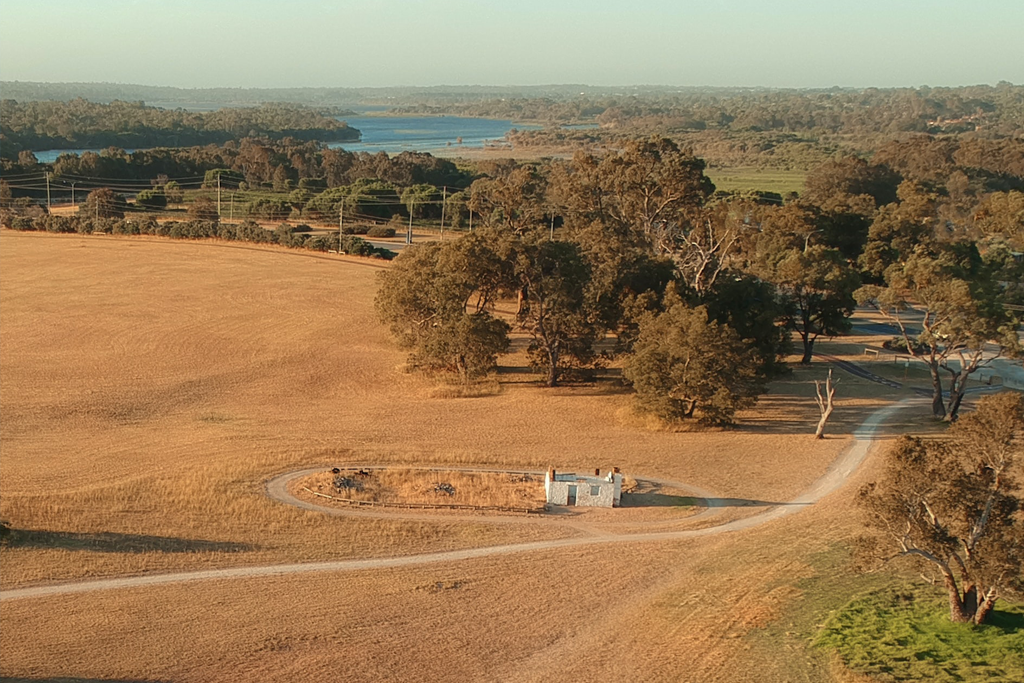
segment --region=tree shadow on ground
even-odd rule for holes
[[[5,545],[12,548],[59,549],[75,551],[109,552],[114,553],[137,553],[154,552],[177,553],[210,552],[243,552],[255,550],[256,546],[250,544],[220,541],[214,541],[134,534],[126,534],[105,532],[87,533],[12,529],[9,536],[4,541]]]
[[[783,502],[736,498],[707,498],[651,492],[642,493],[623,493],[620,503],[621,508],[694,506],[706,505],[713,508],[736,507],[770,507],[788,505],[802,505],[806,503]]]
[[[995,609],[989,615],[984,625],[998,628],[1008,634],[1024,631],[1024,614],[1020,613],[1002,611]]]
[[[712,508],[731,507],[765,507],[801,505],[809,505],[809,503],[795,502],[784,502],[737,498],[705,498],[707,505]]]
[[[775,394],[767,396],[758,405],[753,414],[738,415],[737,422],[730,430],[743,433],[786,434],[806,434],[808,439],[813,437],[819,417],[817,407],[813,405],[813,399],[800,396]],[[848,404],[839,403],[826,427],[825,436],[845,437],[854,433],[882,404]],[[808,408],[813,406],[813,411]]]
[[[620,507],[625,508],[648,507],[671,507],[694,506],[702,504],[702,499],[697,497],[649,492],[644,493],[623,493],[620,502]]]

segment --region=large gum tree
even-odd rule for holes
[[[1019,596],[1024,588],[1024,530],[1021,517],[1020,465],[1024,452],[1024,396],[1007,392],[981,399],[977,411],[968,414],[950,428],[946,438],[925,441],[904,436],[888,450],[883,478],[862,488],[858,499],[873,533],[860,541],[867,559],[885,562],[899,558],[911,561],[921,569],[935,573],[948,596],[951,621],[984,624],[999,598]]]

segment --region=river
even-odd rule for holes
[[[375,153],[380,151],[395,154],[405,151],[432,152],[442,152],[446,155],[456,155],[459,148],[480,148],[492,143],[499,143],[506,133],[513,128],[528,129],[536,126],[517,124],[513,121],[449,116],[355,116],[341,118],[352,127],[361,131],[361,141],[332,143],[328,146],[354,152],[362,151]],[[72,149],[68,150],[47,150],[35,152],[36,158],[42,163],[52,163],[61,153],[70,152],[80,154],[86,151],[100,152],[99,149]]]

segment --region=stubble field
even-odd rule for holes
[[[647,429],[629,414],[629,396],[612,381],[546,391],[517,367],[501,375],[500,392],[473,399],[441,399],[431,381],[401,372],[403,358],[374,319],[372,302],[379,263],[277,250],[159,240],[4,233],[0,235],[0,413],[1,516],[12,523],[21,539],[2,550],[2,589],[144,573],[403,555],[584,536],[595,531],[578,519],[496,524],[485,518],[436,519],[329,515],[287,506],[266,496],[265,481],[293,469],[351,463],[578,469],[618,466],[630,474],[681,481],[729,500],[718,521],[751,515],[797,495],[825,472],[863,418],[894,398],[862,380],[845,379],[831,439],[816,443],[810,437],[816,417],[811,379],[825,374],[818,365],[778,384],[734,432],[680,433]],[[848,508],[853,489],[871,473],[871,461],[842,491],[799,513],[750,530],[685,540],[588,545],[380,570],[200,582],[4,601],[0,629],[0,670],[5,677],[191,681],[278,680],[331,676],[347,680],[540,680],[556,673],[618,675],[637,680],[743,681],[757,668],[760,681],[829,680],[829,665],[798,635],[765,640],[801,599],[800,582],[828,570],[818,561],[856,530]]]

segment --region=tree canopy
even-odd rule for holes
[[[763,388],[756,355],[731,328],[709,319],[706,309],[702,306],[690,307],[677,295],[669,294],[665,312],[658,314],[648,314],[640,323],[639,335],[624,370],[636,391],[636,403],[641,410],[670,421],[693,419],[706,426],[730,425],[737,410],[752,405]]]
[[[950,428],[946,438],[926,441],[911,437],[901,437],[887,452],[883,478],[862,488],[859,499],[873,535],[862,540],[862,550],[871,560],[908,559],[927,570],[937,571],[948,596],[952,621],[984,624],[998,598],[1020,596],[1024,587],[1024,531],[1019,513],[1021,509],[1020,469],[1024,443],[1024,396],[1007,392],[980,399],[977,410],[968,414]]]

